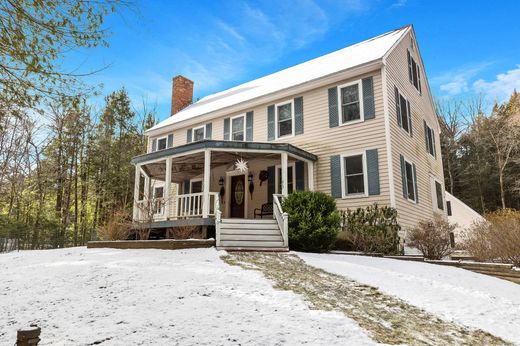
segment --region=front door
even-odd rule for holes
[[[231,177],[230,216],[232,218],[244,218],[245,194],[245,175],[237,175]]]

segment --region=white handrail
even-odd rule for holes
[[[221,238],[220,232],[222,216],[222,213],[220,209],[220,200],[219,196],[215,192],[214,203],[215,223],[215,224],[216,246],[219,247],[220,246]]]
[[[176,200],[176,208],[177,212],[175,216],[181,218],[202,217],[203,213],[203,192],[197,193],[183,194],[177,195]],[[213,210],[209,209],[208,215],[213,216],[215,215],[215,210],[217,209],[218,197],[218,192],[210,192],[210,206],[211,204],[211,199],[213,199]]]
[[[273,218],[275,218],[278,224],[283,240],[284,247],[288,247],[288,213],[283,212],[280,201],[280,198],[283,198],[283,196],[279,194],[273,194]]]

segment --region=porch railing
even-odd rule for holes
[[[277,222],[283,239],[283,243],[284,247],[288,247],[288,214],[282,211],[281,202],[283,196],[279,194],[273,194],[273,217]]]
[[[180,218],[184,218],[203,217],[203,192],[199,193],[196,193],[177,195],[176,200],[176,213],[174,213],[174,217]],[[209,205],[208,216],[215,216],[216,209],[219,209],[219,197],[217,192],[209,192]]]

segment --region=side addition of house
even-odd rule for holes
[[[171,116],[146,132],[149,140],[148,152],[133,159],[136,169],[134,220],[147,223],[159,231],[182,225],[198,225],[207,230],[206,235],[216,237],[217,246],[223,248],[260,248],[287,249],[287,217],[280,208],[281,199],[296,190],[322,191],[335,197],[340,209],[363,207],[376,203],[396,207],[402,228],[412,227],[420,220],[446,214],[438,124],[427,79],[413,27],[407,26],[261,78],[203,98],[192,104],[193,82],[179,75],[173,79]]]

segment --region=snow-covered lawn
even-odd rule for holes
[[[17,329],[35,323],[42,327],[41,345],[87,345],[104,340],[101,345],[291,345],[332,345],[336,344],[365,345],[374,343],[357,324],[340,313],[311,310],[301,297],[291,292],[275,290],[270,282],[260,273],[225,264],[219,257],[224,253],[211,249],[177,250],[125,250],[73,248],[61,250],[31,251],[0,254],[0,345],[13,345]]]
[[[308,264],[380,289],[383,292],[401,298],[409,303],[436,315],[446,320],[451,320],[475,328],[479,328],[492,334],[520,345],[520,285],[510,282],[458,268],[415,262],[360,256],[321,254],[297,253]]]

